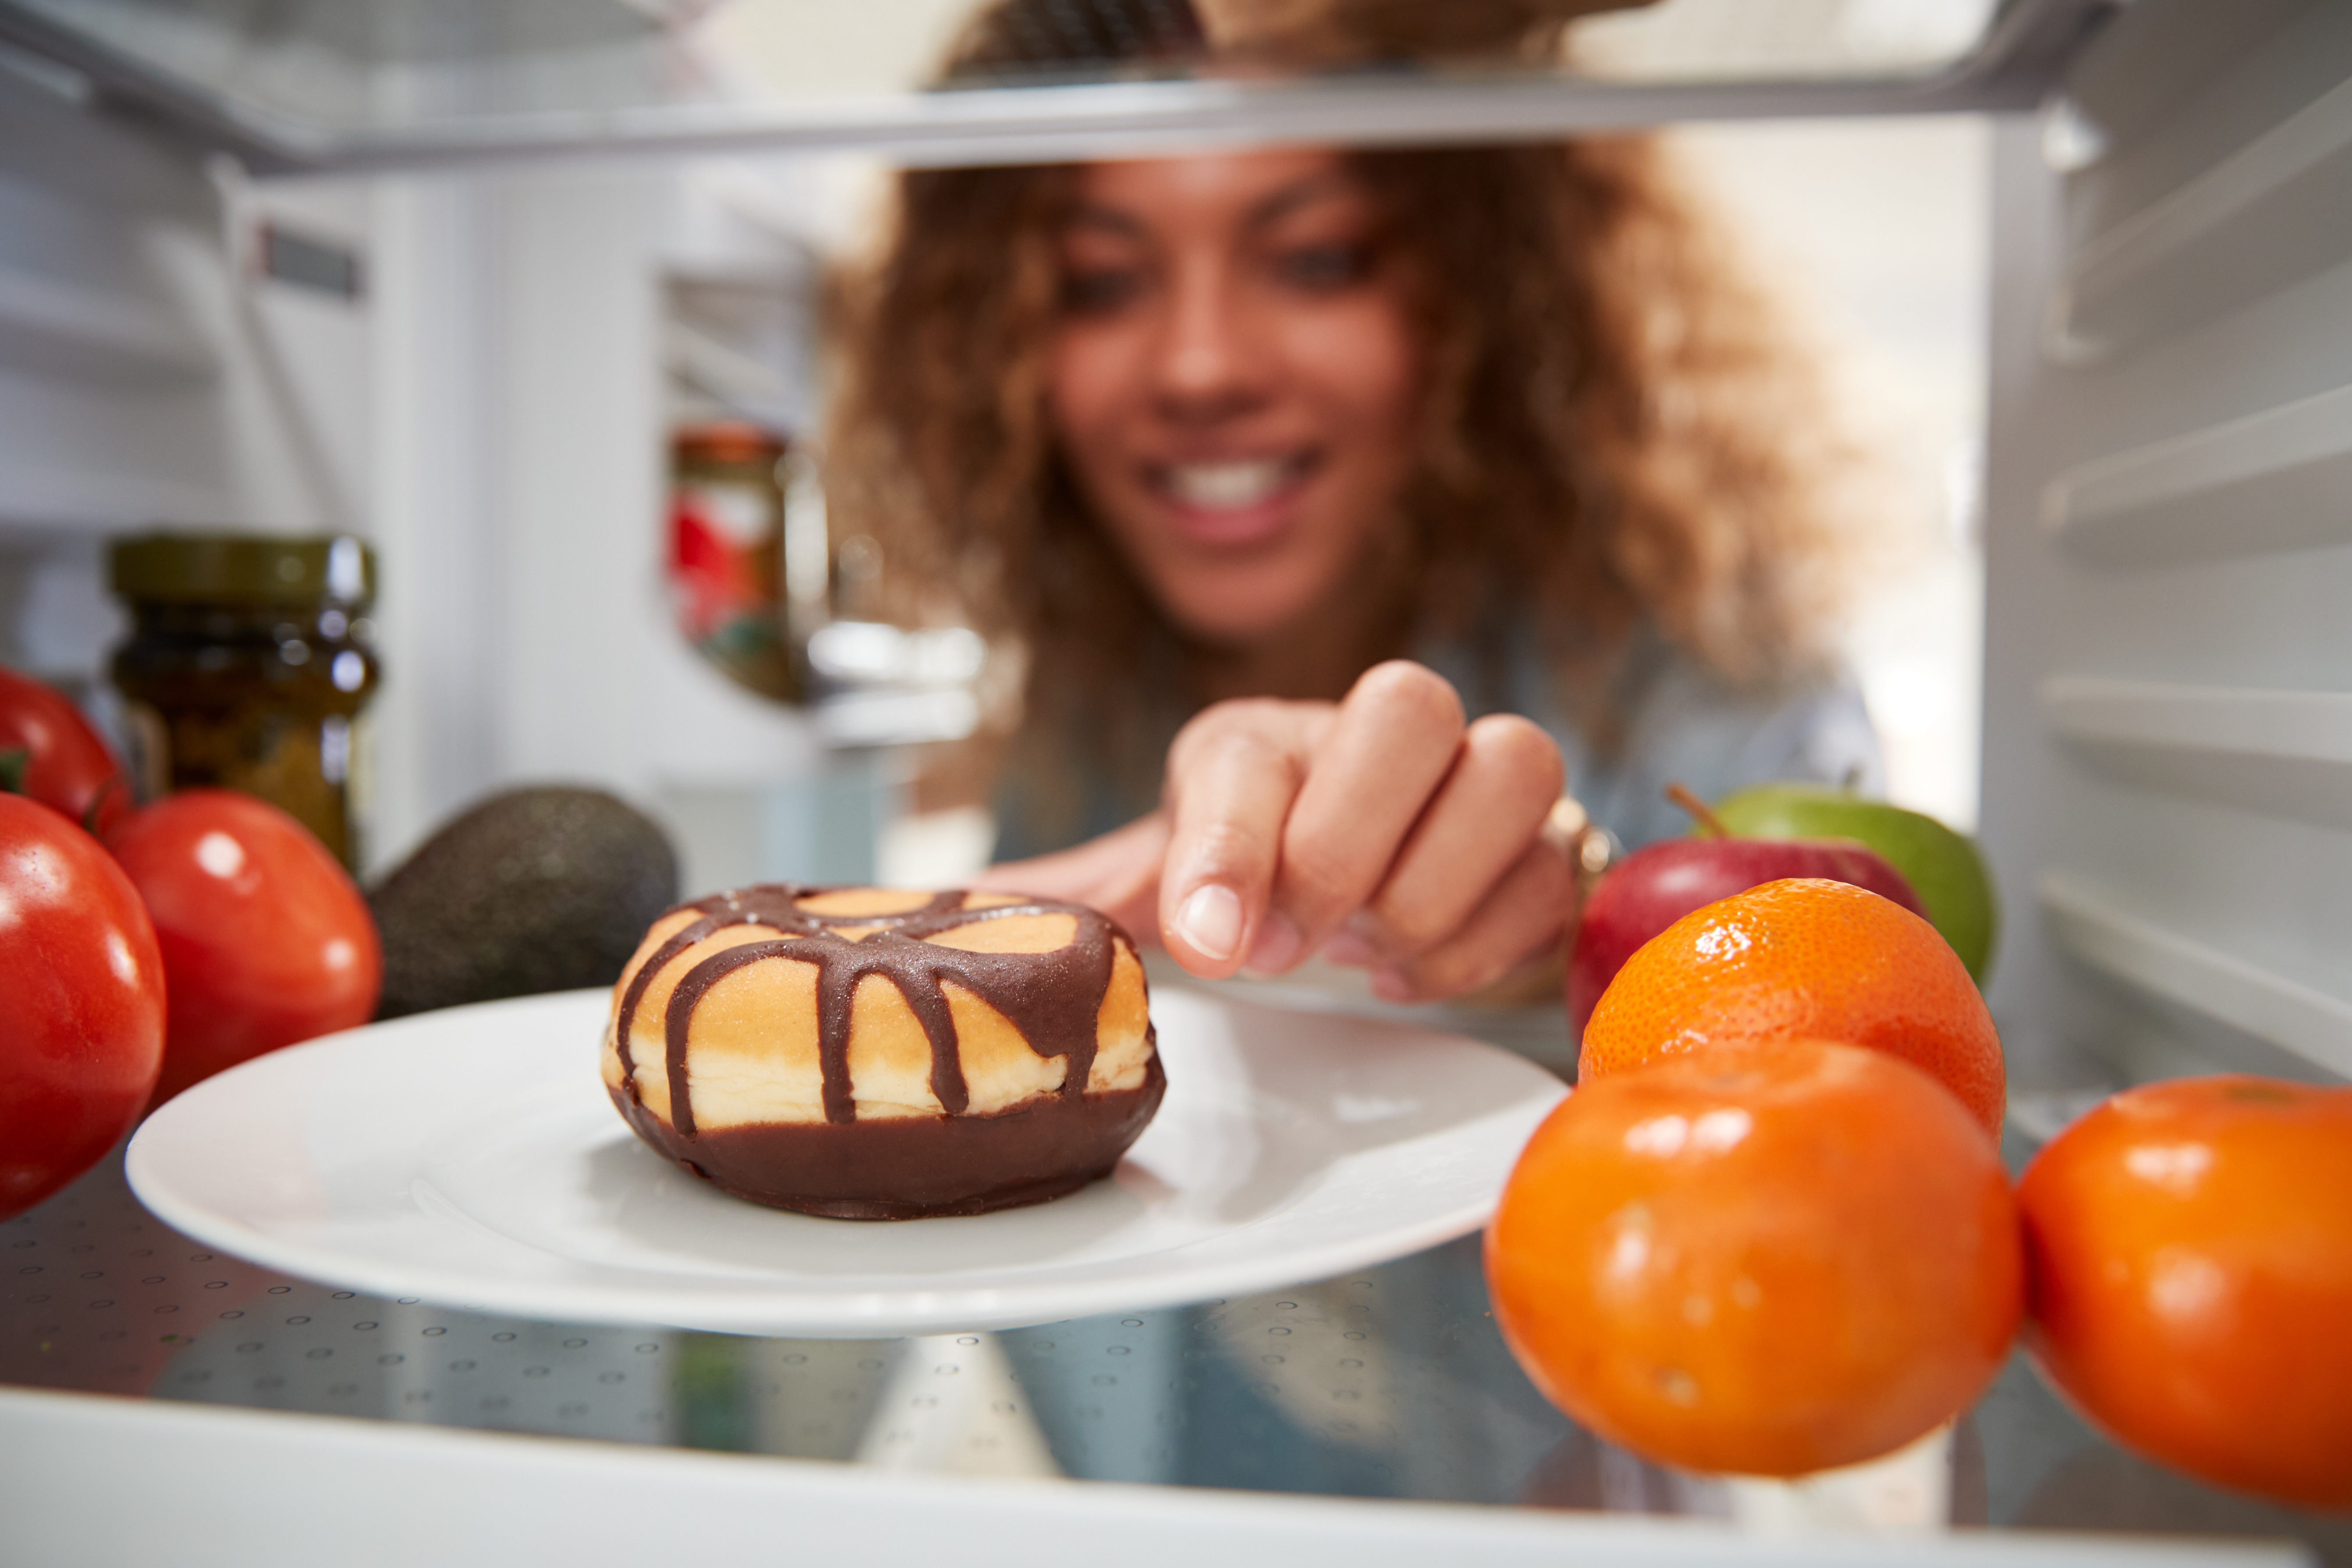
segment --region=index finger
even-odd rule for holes
[[[1286,821],[1323,725],[1309,705],[1256,701],[1223,704],[1192,721],[1171,750],[1165,803],[1172,826],[1160,886],[1159,910],[1163,943],[1182,968],[1205,977],[1225,977],[1238,970],[1262,934]]]

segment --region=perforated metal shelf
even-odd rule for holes
[[[1626,1512],[1743,1515],[1758,1502],[1736,1487],[1660,1470],[1575,1428],[1538,1394],[1509,1357],[1488,1314],[1475,1237],[1358,1274],[1261,1296],[1006,1331],[889,1342],[768,1340],[640,1326],[526,1321],[329,1289],[252,1267],[188,1240],[146,1214],[124,1186],[117,1157],[35,1211],[0,1226],[0,1383],[339,1417],[931,1469]],[[2015,1363],[1938,1453],[1880,1480],[1860,1506],[1934,1513],[1907,1522],[2300,1538],[2329,1563],[2352,1563],[2352,1527],[2226,1495],[2129,1458],[2085,1429]]]

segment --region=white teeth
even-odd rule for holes
[[[1188,505],[1211,510],[1236,510],[1260,502],[1276,491],[1288,477],[1289,464],[1277,458],[1262,460],[1171,466],[1168,471],[1168,489],[1177,500]]]

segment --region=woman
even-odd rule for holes
[[[1554,806],[1564,786],[1629,844],[1681,828],[1658,793],[1673,778],[1709,795],[1768,777],[1874,780],[1878,755],[1858,700],[1826,658],[1823,617],[1844,549],[1822,495],[1834,456],[1796,363],[1639,140],[1556,146],[1358,153],[1286,150],[1054,168],[914,172],[900,177],[898,228],[879,268],[850,299],[852,344],[828,468],[836,516],[879,539],[908,612],[959,615],[1027,651],[1026,702],[998,784],[1000,881],[1089,900],[1161,940],[1194,973],[1283,973],[1313,953],[1370,969],[1376,992],[1397,1001],[1463,994],[1555,947],[1574,913],[1575,846]],[[966,57],[987,59],[989,21]]]

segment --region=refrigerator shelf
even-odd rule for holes
[[[244,17],[132,0],[7,0],[0,5],[0,42],[25,51],[85,97],[122,101],[193,143],[234,153],[257,170],[358,171],[624,153],[860,152],[914,164],[1003,163],[1225,143],[1308,139],[1383,144],[1515,139],[1701,119],[1961,112],[2032,108],[2112,10],[2107,0],[2037,0],[1895,7],[1875,26],[1804,0],[1684,5],[1597,21],[1612,32],[1594,66],[1498,69],[1491,63],[1443,60],[1287,82],[1190,77],[1182,67],[1110,61],[984,79],[947,93],[921,89],[946,43],[940,8],[911,5],[863,16],[862,28],[897,40],[889,50],[840,50],[842,28],[812,7],[774,11],[795,60],[788,91],[729,53],[756,23],[718,15],[699,27],[704,6],[402,4],[366,8],[320,0]],[[1113,0],[1088,0],[1070,15],[1102,14],[1115,31],[1125,13]]]
[[[182,1237],[140,1209],[112,1160],[0,1233],[0,1439],[12,1452],[0,1497],[28,1561],[104,1560],[141,1525],[68,1505],[89,1475],[140,1465],[141,1518],[211,1521],[210,1531],[175,1537],[175,1560],[310,1561],[331,1528],[341,1561],[485,1561],[562,1534],[562,1519],[601,1490],[619,1489],[629,1518],[666,1519],[685,1542],[761,1511],[804,1544],[852,1530],[866,1561],[914,1561],[947,1515],[986,1515],[1013,1541],[1090,1541],[1136,1562],[1295,1562],[1302,1550],[1387,1563],[1473,1552],[1494,1563],[1551,1562],[1580,1550],[1643,1563],[2352,1563],[2352,1526],[2219,1492],[2120,1452],[2083,1426],[2017,1358],[1955,1432],[1884,1465],[1790,1486],[1712,1480],[1655,1468],[1574,1427],[1528,1385],[1494,1331],[1474,1237],[1378,1268],[1250,1297],[1004,1331],[891,1341],[770,1340],[638,1325],[541,1322],[331,1289],[245,1264]],[[637,1526],[617,1520],[589,1557],[614,1561]]]

